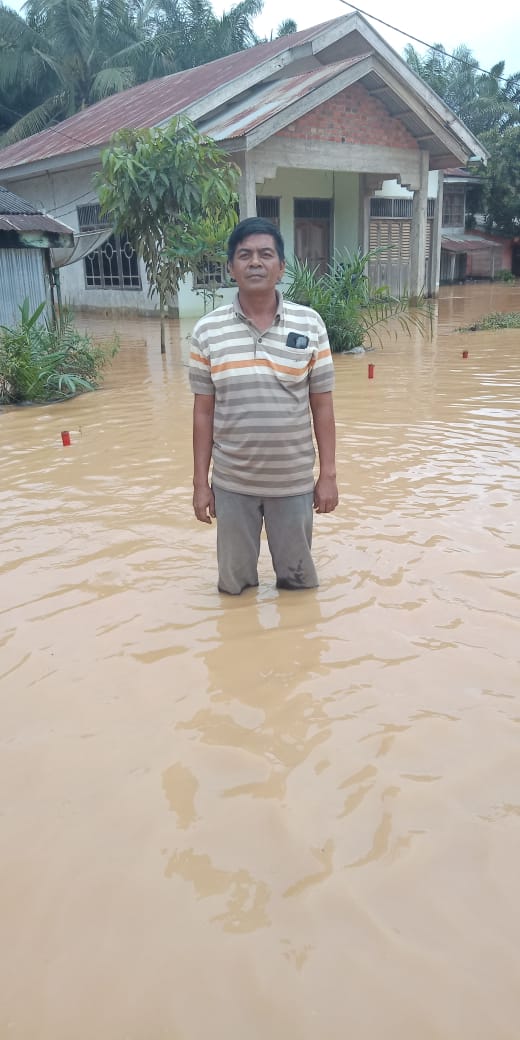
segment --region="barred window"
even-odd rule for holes
[[[464,190],[448,191],[445,186],[443,201],[442,226],[447,227],[463,227],[465,220],[465,199]]]
[[[116,289],[126,291],[140,290],[142,286],[137,254],[125,231],[119,234],[111,234],[102,245],[87,255],[84,260],[85,285],[87,289]],[[80,231],[100,230],[110,225],[110,215],[101,216],[99,202],[78,207],[78,225]]]
[[[277,197],[257,196],[256,203],[257,216],[268,220],[278,228],[280,225],[280,199]]]
[[[332,203],[330,199],[311,198],[303,199],[294,199],[294,217],[302,219],[316,219],[329,220],[332,212]]]
[[[370,216],[392,219],[411,219],[413,214],[413,198],[396,198],[380,196],[370,198]],[[433,219],[435,211],[435,199],[429,198],[427,201],[427,215],[428,219]]]
[[[194,274],[194,289],[207,289],[211,290],[228,285],[228,277],[226,265],[227,264],[208,260],[204,260],[197,268]]]

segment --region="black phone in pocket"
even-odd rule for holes
[[[287,337],[286,343],[287,347],[291,348],[300,349],[304,349],[308,346],[309,342],[309,337],[295,332],[290,332]]]

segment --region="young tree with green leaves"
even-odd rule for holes
[[[161,320],[161,353],[165,353],[164,310],[168,295],[176,293],[182,280],[196,269],[209,227],[214,238],[226,239],[236,221],[236,193],[240,172],[215,142],[201,135],[190,121],[177,116],[163,129],[123,130],[114,135],[110,146],[102,154],[102,170],[96,177],[96,185],[103,213],[108,214],[116,231],[126,231],[145,264],[151,294],[158,294]]]

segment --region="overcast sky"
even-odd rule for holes
[[[448,51],[462,43],[470,48],[482,67],[486,69],[502,59],[506,61],[506,75],[520,71],[520,0],[499,0],[496,6],[473,0],[472,4],[453,0],[431,0],[428,4],[412,0],[366,0],[361,5],[363,10],[394,25],[399,29],[429,43],[442,43]],[[264,0],[264,11],[254,26],[260,35],[269,36],[285,18],[293,18],[300,29],[349,13],[353,8],[339,0]],[[407,41],[404,35],[391,31],[374,20],[373,25],[401,55]],[[234,0],[213,0],[213,8],[218,14],[234,5]],[[8,5],[20,11],[23,0],[7,0]],[[420,50],[425,50],[417,44],[413,44]]]
[[[417,0],[366,0],[359,3],[363,10],[388,22],[400,29],[429,43],[442,43],[448,51],[463,42],[471,49],[483,68],[488,68],[502,59],[506,61],[506,73],[511,74],[520,70],[520,0],[499,0],[496,6],[476,1],[471,4],[453,0],[433,0],[429,3],[422,3]],[[351,13],[352,7],[338,0],[264,0],[264,12],[254,25],[259,33],[268,36],[286,18],[293,18],[301,30],[325,20]],[[392,32],[374,20],[373,25],[401,55],[408,39],[399,33]],[[214,10],[219,13],[233,5],[227,0],[213,0]],[[418,50],[425,50],[417,44]]]

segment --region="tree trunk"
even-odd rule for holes
[[[160,310],[160,333],[161,355],[163,355],[166,353],[165,340],[165,320],[164,305],[164,301],[162,293],[159,298]]]

